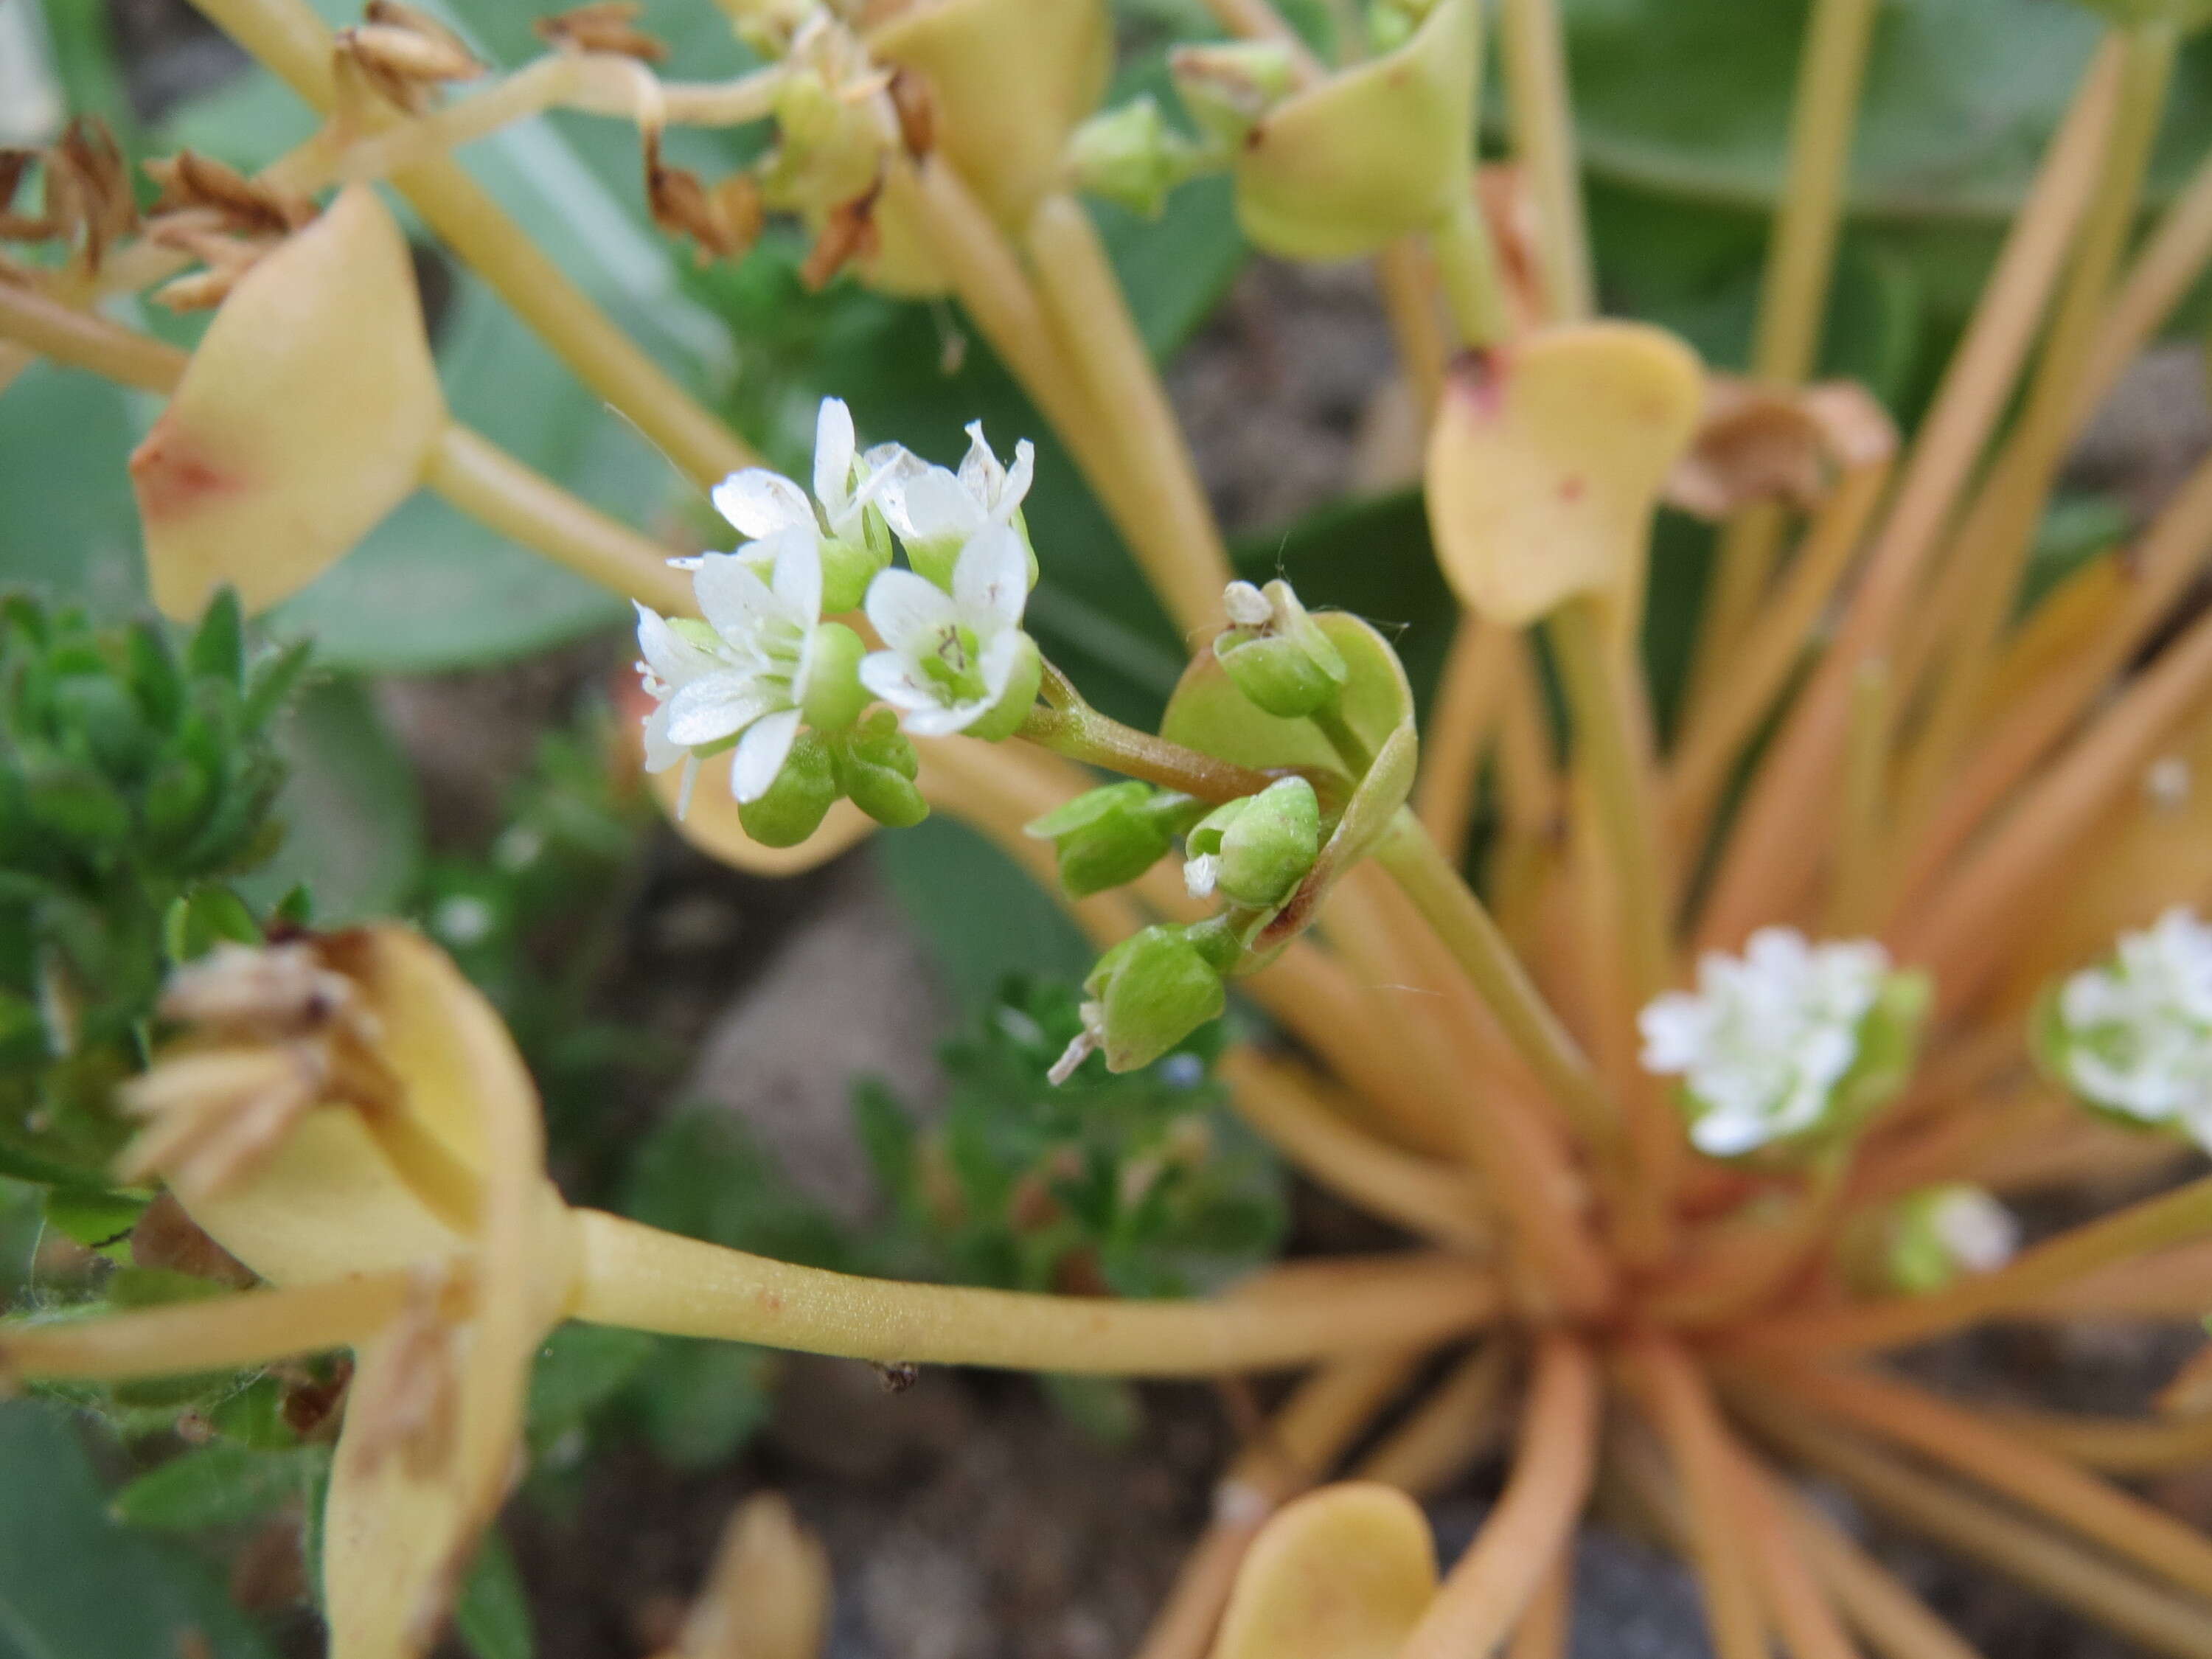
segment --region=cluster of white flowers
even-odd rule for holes
[[[2074,974],[2061,985],[2050,1012],[2053,1028],[2045,1032],[2049,1057],[2067,1084],[2091,1104],[2134,1119],[2183,1129],[2202,1144],[2212,1147],[2212,928],[2184,907],[2168,909],[2148,929],[2123,935],[2107,963]]]
[[[1019,442],[1011,468],[1000,463],[976,422],[968,428],[972,445],[957,472],[927,464],[896,443],[858,452],[851,413],[840,399],[824,399],[817,417],[811,494],[782,475],[755,467],[730,476],[711,493],[714,506],[747,542],[736,551],[672,562],[691,572],[702,619],[667,618],[639,605],[640,676],[657,706],[645,724],[646,765],[653,772],[686,764],[734,744],[732,788],[740,804],[760,800],[781,773],[804,724],[849,724],[871,694],[894,708],[908,733],[932,738],[966,731],[1019,698],[1025,672],[1033,682],[1037,656],[1020,623],[1036,568],[1019,512],[1035,470],[1032,445]],[[884,647],[861,659],[857,635],[823,615],[862,605]],[[915,570],[887,569],[895,532]]]
[[[1820,1123],[1861,1051],[1863,1025],[1875,1006],[1891,965],[1885,951],[1871,940],[1813,945],[1793,928],[1771,927],[1753,933],[1741,958],[1711,952],[1700,960],[1697,992],[1662,994],[1639,1014],[1644,1067],[1656,1074],[1680,1076],[1692,1111],[1691,1138],[1699,1151],[1714,1157],[1734,1157],[1801,1133]]]

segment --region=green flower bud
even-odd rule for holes
[[[1226,151],[1233,151],[1260,121],[1293,90],[1296,70],[1290,50],[1277,43],[1251,41],[1177,47],[1170,55],[1170,70],[1179,96],[1194,120]]]
[[[912,743],[899,728],[896,716],[889,709],[878,709],[853,730],[839,736],[831,745],[838,787],[861,811],[890,828],[910,828],[928,815],[928,805],[915,785],[920,763]]]
[[[1167,126],[1156,100],[1148,94],[1089,118],[1072,137],[1064,159],[1071,182],[1081,191],[1115,203],[1146,219],[1158,216],[1170,191],[1193,175],[1200,160],[1190,144]]]
[[[812,835],[840,794],[829,742],[818,733],[803,730],[798,736],[783,766],[767,792],[756,801],[738,805],[739,822],[748,836],[763,846],[778,848],[796,846]]]
[[[1341,653],[1302,605],[1288,583],[1278,579],[1261,589],[1245,582],[1232,582],[1224,592],[1224,605],[1231,626],[1213,641],[1214,654],[1247,698],[1266,712],[1285,718],[1304,717],[1329,706],[1338,698],[1350,675]]]
[[[1863,1224],[1856,1237],[1846,1237],[1842,1256],[1848,1273],[1864,1291],[1924,1295],[1941,1291],[1966,1274],[1994,1272],[2010,1261],[2019,1245],[2020,1224],[2008,1210],[1981,1188],[1962,1183],[1945,1183],[1915,1190]]]
[[[874,576],[890,563],[890,550],[887,530],[878,538],[875,526],[864,520],[865,533],[861,542],[825,536],[821,544],[823,614],[835,614],[859,608]]]
[[[843,732],[852,726],[872,698],[858,678],[858,667],[868,647],[852,628],[833,622],[821,624],[815,630],[812,657],[802,710],[806,725],[825,733]]]
[[[1194,896],[1206,897],[1216,892],[1235,904],[1271,911],[1284,903],[1311,869],[1321,848],[1319,803],[1311,785],[1301,777],[1278,781],[1257,794],[1228,803],[1201,821],[1188,835],[1186,881]]]
[[[1175,836],[1202,807],[1188,795],[1158,790],[1139,781],[1125,781],[1086,792],[1025,826],[1025,835],[1055,842],[1060,884],[1070,897],[1079,898],[1118,886],[1139,877],[1168,852]]]
[[[1034,640],[1024,634],[1020,636],[1019,654],[1009,675],[1006,689],[992,708],[966,729],[966,736],[994,742],[1012,736],[1027,719],[1035,706],[1042,680],[1042,658]]]
[[[1109,1071],[1119,1073],[1137,1069],[1164,1055],[1200,1026],[1220,1016],[1226,1006],[1222,975],[1192,936],[1194,930],[1170,924],[1156,924],[1120,942],[1102,957],[1085,982],[1084,1031],[1063,1054],[1051,1073],[1054,1082],[1064,1081],[1092,1050],[1103,1050]]]

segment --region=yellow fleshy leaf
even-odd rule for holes
[[[1288,258],[1317,260],[1345,258],[1371,252],[1401,235],[1433,228],[1451,214],[1460,193],[1471,190],[1480,45],[1480,17],[1474,0],[1443,0],[1409,40],[1382,58],[1337,74],[1280,103],[1254,127],[1235,163],[1236,204],[1240,225],[1255,245]]]
[[[1703,394],[1698,360],[1675,336],[1644,324],[1602,321],[1566,326],[1457,362],[1431,436],[1426,465],[1427,510],[1440,563],[1460,599],[1474,611],[1506,626],[1526,626],[1577,593],[1614,594],[1625,616],[1632,615],[1641,587],[1651,517],[1662,485],[1695,432]]]
[[[1437,1577],[1431,1530],[1418,1504],[1396,1488],[1374,1483],[1346,1483],[1321,1489],[1287,1505],[1257,1534],[1240,1569],[1211,1659],[1393,1659],[1436,1594]]]
[[[302,588],[343,555],[416,488],[446,417],[404,238],[372,189],[362,185],[343,191],[320,217],[289,239],[246,274],[217,313],[167,406],[129,462],[143,523],[152,596],[167,616],[196,617],[219,585],[234,585],[249,611],[260,611]]]
[[[1099,0],[919,0],[867,36],[869,51],[880,61],[919,71],[927,77],[934,112],[936,143],[1003,227],[1019,228],[1038,200],[1060,182],[1062,150],[1071,132],[1097,107],[1111,73],[1113,46],[1109,8]]]
[[[661,1659],[818,1659],[828,1621],[831,1592],[830,1568],[820,1542],[799,1524],[787,1502],[776,1493],[759,1493],[741,1504],[726,1528],[709,1581],[696,1602],[677,1643]]]

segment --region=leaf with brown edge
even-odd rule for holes
[[[1454,365],[1431,437],[1425,467],[1428,513],[1440,564],[1455,592],[1470,609],[1506,627],[1527,626],[1577,593],[1610,594],[1625,617],[1640,595],[1650,521],[1663,483],[1692,437],[1704,398],[1703,378],[1696,356],[1674,335],[1646,324],[1601,321],[1559,327],[1504,347],[1463,355]]]
[[[405,242],[395,222],[368,186],[343,191],[322,216],[252,266],[219,309],[167,407],[131,459],[130,470],[142,518],[153,598],[168,617],[195,617],[219,586],[232,583],[250,611],[261,611],[304,587],[340,557],[415,489],[447,418]]]
[[[1286,1505],[1258,1533],[1239,1570],[1210,1659],[1393,1659],[1436,1594],[1437,1574],[1431,1530],[1419,1504],[1395,1486],[1355,1481],[1325,1487]]]

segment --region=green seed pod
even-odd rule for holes
[[[1073,134],[1064,159],[1071,182],[1081,191],[1115,203],[1145,218],[1158,217],[1169,192],[1193,174],[1197,160],[1190,145],[1168,128],[1155,99],[1146,95],[1093,117]]]
[[[1335,702],[1350,675],[1341,653],[1303,606],[1288,583],[1277,579],[1261,590],[1244,582],[1231,583],[1224,593],[1224,605],[1231,626],[1213,641],[1215,655],[1246,698],[1267,713],[1290,719],[1309,715]]]
[[[1311,785],[1301,777],[1280,780],[1259,793],[1224,805],[1204,819],[1189,835],[1187,878],[1194,895],[1203,897],[1215,892],[1235,904],[1271,911],[1284,903],[1313,866],[1322,842],[1319,804]]]
[[[821,544],[823,613],[832,615],[859,608],[874,576],[890,563],[890,554],[887,534],[880,538],[864,520],[864,534],[859,541],[841,538],[824,538]]]
[[[1093,1045],[1103,1050],[1110,1072],[1135,1070],[1164,1055],[1200,1026],[1220,1016],[1226,1006],[1222,977],[1191,939],[1189,928],[1158,923],[1121,941],[1103,955],[1085,982],[1086,1031]]]
[[[786,848],[798,845],[812,835],[840,794],[829,743],[817,732],[800,732],[783,767],[766,793],[756,801],[738,804],[738,818],[747,835],[765,847]]]
[[[1025,835],[1054,842],[1060,883],[1069,897],[1081,898],[1134,880],[1169,852],[1174,836],[1200,805],[1188,795],[1157,790],[1142,782],[1127,780],[1086,792],[1025,826]]]
[[[808,726],[823,732],[836,732],[849,729],[872,698],[858,678],[859,666],[867,646],[851,628],[835,622],[820,624],[814,632],[814,652],[802,710]]]
[[[890,828],[909,828],[927,817],[929,808],[916,785],[920,763],[912,742],[899,729],[896,717],[887,709],[879,709],[857,726],[831,741],[836,780],[843,793],[870,817]]]

